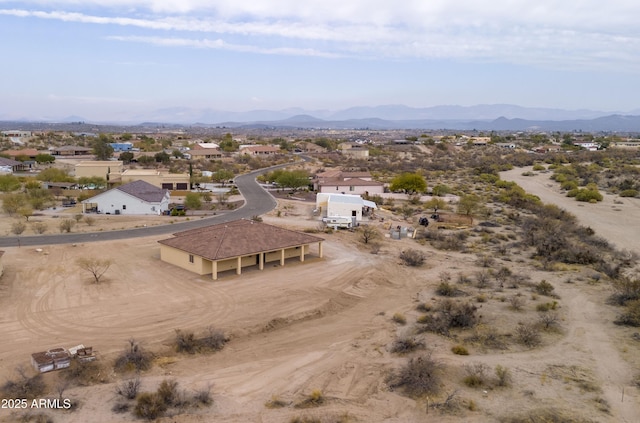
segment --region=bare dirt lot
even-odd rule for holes
[[[396,325],[390,316],[402,312],[410,322],[417,318],[416,304],[431,302],[442,272],[471,274],[476,268],[476,255],[438,251],[409,239],[396,241],[382,239],[379,254],[372,254],[353,232],[326,234],[324,257],[259,270],[247,270],[240,276],[226,274],[216,283],[160,261],[157,238],[43,247],[41,253],[32,248],[8,248],[4,257],[5,273],[0,282],[0,381],[14,378],[16,366],[29,366],[30,353],[57,346],[92,345],[105,365],[100,384],[68,389],[63,395],[81,403],[76,411],[46,411],[57,422],[115,422],[136,421],[131,413],[113,414],[117,376],[109,365],[131,337],[157,355],[155,366],[142,377],[142,390],[151,391],[165,378],[175,379],[183,389],[194,390],[212,384],[214,405],[160,420],[167,422],[287,422],[298,416],[334,422],[348,414],[349,421],[370,422],[469,421],[488,422],[538,409],[550,409],[598,422],[638,422],[640,396],[630,380],[638,370],[638,342],[630,339],[630,332],[612,325],[617,310],[603,302],[609,292],[606,284],[591,284],[585,272],[545,272],[530,267],[517,255],[496,263],[528,274],[535,282],[544,279],[554,284],[560,302],[561,330],[544,335],[542,345],[533,349],[511,346],[503,350],[488,350],[469,344],[470,356],[453,355],[450,348],[461,341],[433,334],[425,335],[427,347],[446,372],[441,395],[428,400],[439,401],[457,389],[462,407],[448,414],[432,409],[426,417],[426,398],[416,402],[390,389],[384,381],[389,373],[407,360],[388,351],[395,336],[409,331],[409,326]],[[479,304],[483,325],[493,325],[505,331],[535,315],[535,304],[549,299],[538,298],[523,290],[527,303],[521,312],[508,311],[505,292],[485,290],[488,301]],[[200,331],[210,325],[223,329],[231,338],[224,350],[214,354],[196,355],[176,354],[171,347],[175,329]],[[483,362],[492,369],[499,364],[512,370],[512,387],[477,389],[461,385],[463,364]],[[281,201],[277,210],[264,217],[265,222],[299,228],[317,228],[310,204]],[[100,284],[93,284],[91,275],[78,270],[74,259],[88,255],[112,258],[116,264],[111,267]],[[398,260],[399,251],[415,247],[427,254],[427,264],[419,268],[405,267]],[[292,406],[318,388],[327,399],[322,407],[300,410]],[[634,244],[587,222],[600,234],[622,246]],[[579,215],[597,209],[572,202],[560,205]],[[555,202],[542,181],[541,190],[529,189],[546,201]],[[286,404],[278,409],[265,408],[265,403],[276,396]],[[0,409],[0,421],[14,422],[19,416]],[[57,374],[44,375],[52,386]]]

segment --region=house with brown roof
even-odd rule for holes
[[[318,244],[317,257],[323,257],[322,244],[323,238],[251,220],[239,220],[231,222],[218,224],[177,233],[171,238],[159,241],[161,250],[160,255],[162,261],[175,265],[200,275],[212,275],[212,280],[217,280],[220,272],[233,271],[239,276],[244,268],[253,267],[263,270],[266,263],[277,263],[283,267],[287,259],[296,259],[303,263],[306,256],[311,254],[311,245]]]
[[[250,146],[244,146],[239,149],[239,154],[242,155],[262,156],[279,154],[282,150],[278,147],[271,146],[265,145],[252,145]]]
[[[314,189],[320,193],[348,194],[363,195],[383,194],[384,190],[384,184],[374,180],[369,172],[345,172],[338,170],[331,170],[322,173],[318,173],[314,182]]]
[[[64,145],[66,146],[55,147],[50,150],[52,155],[57,156],[75,156],[88,155],[92,154],[92,148],[76,146]]]
[[[160,188],[141,180],[137,180],[117,187],[99,194],[86,200],[82,201],[83,211],[94,210],[100,213],[121,215],[160,215],[169,209],[170,195],[168,190]]]

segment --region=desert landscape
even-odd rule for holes
[[[78,405],[72,410],[0,410],[0,422],[31,421],[44,413],[54,422],[121,422],[137,420],[130,412],[114,413],[117,386],[127,375],[115,372],[110,364],[132,339],[154,355],[153,368],[141,374],[141,391],[154,391],[163,380],[173,380],[187,393],[211,387],[212,405],[169,413],[157,421],[186,423],[212,421],[231,422],[336,421],[389,422],[448,421],[488,422],[548,415],[548,421],[635,422],[640,414],[640,395],[632,381],[640,365],[632,329],[612,325],[620,309],[605,303],[612,290],[607,283],[597,283],[588,269],[571,267],[553,273],[531,265],[521,251],[513,251],[490,262],[490,270],[506,266],[514,273],[524,273],[531,282],[512,289],[459,287],[463,292],[476,298],[480,322],[473,333],[453,332],[448,336],[427,332],[415,333],[411,325],[400,321],[413,322],[438,299],[435,290],[443,280],[469,278],[480,268],[476,254],[438,250],[414,240],[381,238],[375,251],[361,240],[359,232],[341,231],[324,234],[325,257],[243,272],[241,276],[226,274],[216,283],[160,261],[157,237],[112,242],[5,249],[5,274],[0,281],[0,332],[12,341],[0,345],[0,379],[15,379],[17,367],[29,368],[30,353],[58,346],[93,345],[101,367],[91,384],[66,388],[62,396]],[[546,202],[559,204],[620,248],[634,249],[640,230],[637,198],[619,203],[581,204],[563,197],[545,174],[525,177],[521,168],[502,174],[504,180],[513,180]],[[530,348],[507,340],[502,348],[492,348],[468,338],[490,327],[505,335],[520,323],[537,319],[536,304],[557,301],[557,329],[542,333],[541,343]],[[392,386],[388,379],[409,358],[428,353],[443,374],[438,395],[411,398]],[[222,351],[194,355],[175,352],[175,330],[200,332],[211,325],[223,331],[230,340]],[[277,210],[264,217],[264,222],[301,230],[318,228],[310,203],[281,199]],[[78,257],[99,255],[114,261],[98,285],[74,263]],[[427,256],[423,267],[405,266],[398,258],[401,250],[417,249]],[[423,344],[423,349],[404,354],[392,353],[395,340],[409,336]],[[485,380],[479,388],[461,382],[474,365]],[[553,298],[536,294],[532,285],[544,280],[553,285]],[[504,386],[492,380],[496,365],[509,370],[509,380]],[[322,404],[316,407],[300,406],[314,392],[321,392]],[[48,386],[55,386],[62,371],[44,374]],[[464,343],[469,355],[453,354],[451,348]],[[389,215],[385,222],[371,222],[383,233],[393,218]],[[517,308],[515,297],[523,298]],[[50,398],[59,396],[51,389]]]

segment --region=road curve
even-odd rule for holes
[[[248,219],[254,216],[264,214],[274,209],[277,204],[275,198],[257,183],[256,176],[280,168],[289,166],[294,163],[287,163],[255,171],[235,177],[235,183],[246,201],[242,207],[224,214],[210,217],[171,224],[115,231],[59,234],[12,237],[0,237],[0,247],[30,246],[60,244],[80,243],[115,240],[166,234],[242,219]]]

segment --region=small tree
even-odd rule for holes
[[[26,224],[22,221],[18,221],[11,224],[11,232],[16,235],[20,235],[24,232],[26,228]]]
[[[415,173],[403,173],[392,180],[390,187],[390,191],[402,191],[408,194],[419,193],[425,192],[427,188],[427,184],[423,176],[419,174]]]
[[[480,207],[481,201],[479,197],[475,195],[471,194],[472,195],[465,195],[460,198],[458,205],[458,212],[465,215],[470,216]]]
[[[108,270],[112,263],[111,259],[104,259],[93,257],[86,257],[77,259],[76,263],[81,269],[90,272],[93,276],[97,285],[99,283],[101,278],[104,274]]]
[[[202,204],[202,202],[200,194],[194,192],[190,192],[186,194],[186,195],[184,203],[187,208],[190,209],[194,209],[196,210],[201,208]]]
[[[367,244],[372,240],[377,239],[380,235],[380,234],[376,227],[368,225],[364,225],[360,227],[360,232],[362,241],[366,244]]]
[[[43,222],[35,222],[31,224],[31,226],[32,230],[37,234],[43,234],[47,229],[47,224]]]

